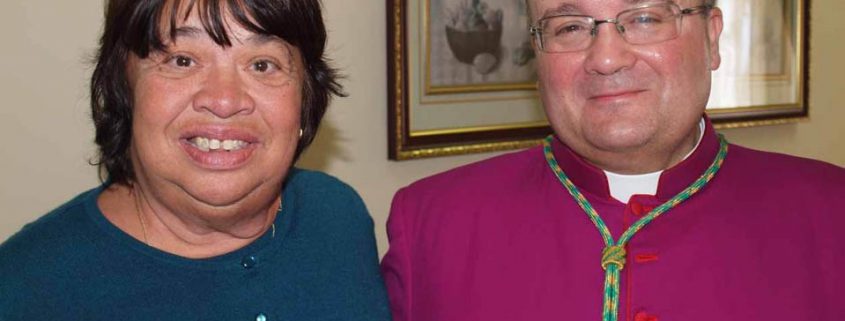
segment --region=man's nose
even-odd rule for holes
[[[587,72],[591,74],[610,75],[629,68],[636,62],[636,58],[631,50],[631,46],[624,38],[617,24],[608,21],[604,21],[596,26],[596,33],[593,37],[591,46],[587,50],[588,54],[584,66]]]
[[[200,90],[195,94],[193,102],[193,108],[199,112],[209,112],[220,118],[227,118],[241,114],[248,114],[255,110],[255,102],[248,91],[247,85],[235,66],[222,66],[213,68],[203,80]]]

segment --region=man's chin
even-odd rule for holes
[[[594,130],[588,130],[584,135],[587,142],[599,150],[610,153],[625,153],[637,150],[643,147],[651,140],[651,136],[643,132],[641,127],[639,130],[617,128],[604,130],[597,128]]]

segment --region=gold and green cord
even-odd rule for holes
[[[715,175],[723,163],[728,151],[728,142],[719,134],[720,146],[719,151],[710,167],[695,181],[689,186],[671,199],[654,209],[630,226],[615,243],[608,228],[601,218],[585,197],[572,182],[560,167],[553,154],[551,144],[554,138],[550,135],[543,142],[545,157],[549,165],[559,180],[597,228],[606,245],[602,253],[601,267],[605,270],[604,292],[602,321],[616,321],[618,317],[619,289],[620,285],[620,272],[624,267],[626,259],[626,246],[628,241],[639,231],[649,223],[675,206],[688,199],[703,188]]]

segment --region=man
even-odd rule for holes
[[[838,271],[845,263],[845,170],[829,164],[778,154],[756,151],[722,142],[704,113],[710,90],[711,72],[720,66],[719,41],[723,16],[713,0],[644,1],[624,0],[529,0],[539,77],[539,93],[555,134],[546,145],[468,165],[417,182],[396,193],[388,225],[390,248],[382,263],[395,321],[498,320],[843,320],[845,309],[838,294],[845,285],[845,273]]]

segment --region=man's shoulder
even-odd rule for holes
[[[752,179],[760,183],[768,181],[777,182],[788,184],[793,188],[801,188],[821,191],[825,193],[838,191],[845,192],[845,168],[818,160],[779,153],[756,150],[732,144],[729,154],[733,163],[732,167],[734,172],[749,179]]]
[[[735,154],[738,163],[747,167],[756,168],[761,171],[767,171],[778,170],[778,175],[796,175],[831,176],[826,178],[833,179],[845,179],[845,168],[826,162],[814,159],[796,156],[780,153],[757,150],[738,145],[731,145],[731,154]]]
[[[438,235],[460,235],[470,229],[475,228],[478,219],[491,220],[497,217],[504,221],[519,220],[520,215],[511,215],[522,210],[525,203],[534,203],[537,198],[543,198],[542,190],[552,175],[539,146],[525,150],[506,154],[459,167],[419,180],[399,190],[394,196],[388,221],[388,230],[394,237],[407,232],[417,236],[416,231],[436,229]]]
[[[533,147],[528,149],[497,156],[451,169],[419,180],[402,189],[404,193],[433,196],[438,195],[447,197],[451,196],[462,197],[472,194],[510,190],[524,186],[522,182],[528,182],[536,179],[540,176],[547,173],[548,169],[543,156],[541,147]]]

